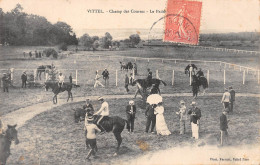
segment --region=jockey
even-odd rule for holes
[[[202,71],[200,67],[199,70],[196,74],[196,75],[198,78],[203,77],[204,77],[204,73]]]
[[[106,131],[105,130],[100,124],[100,122],[104,119],[106,120],[108,118],[109,114],[109,106],[107,102],[105,101],[103,97],[99,97],[98,100],[99,101],[102,103],[101,108],[95,113],[93,114],[96,115],[100,114],[101,115],[97,122],[97,125],[101,127],[102,128],[102,132]]]
[[[65,79],[64,75],[60,72],[58,78],[58,83],[60,88],[60,90],[64,82],[64,78]]]
[[[152,75],[152,73],[148,67],[147,72],[148,70],[147,83],[147,87],[151,85]]]

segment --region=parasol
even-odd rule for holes
[[[158,103],[162,102],[162,97],[158,94],[151,94],[153,95],[149,95],[147,98],[147,103],[151,104],[150,105],[154,104],[158,104]]]

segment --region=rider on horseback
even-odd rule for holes
[[[204,74],[202,70],[201,69],[200,67],[199,70],[196,74],[196,75],[198,78],[199,79],[202,77],[204,77]]]
[[[95,113],[93,114],[96,115],[100,114],[100,116],[97,122],[97,125],[101,127],[102,128],[102,132],[103,132],[106,130],[100,125],[101,121],[102,121],[107,119],[109,115],[109,106],[107,102],[105,101],[103,97],[99,97],[98,100],[99,101],[102,103],[101,108]]]
[[[58,80],[59,90],[61,90],[61,88],[63,85],[65,77],[64,76],[62,73],[59,73]]]

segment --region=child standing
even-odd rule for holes
[[[95,158],[95,154],[97,151],[96,137],[96,133],[101,132],[101,130],[94,124],[93,123],[93,116],[92,116],[87,119],[87,121],[88,121],[86,125],[85,125],[87,132],[86,140],[89,145],[90,145],[91,149],[88,153],[86,159],[90,159],[89,158],[92,154]]]
[[[177,115],[179,115],[180,123],[180,132],[181,136],[183,134],[185,134],[186,126],[185,126],[187,118],[187,112],[186,108],[185,103],[182,99],[180,102],[180,105],[179,112],[176,112]]]

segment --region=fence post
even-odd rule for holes
[[[36,83],[37,73],[37,69],[34,69],[34,83]]]
[[[118,74],[116,69],[116,87],[118,84],[117,80],[118,82]]]
[[[226,71],[224,69],[224,84],[225,86],[226,78]]]
[[[174,71],[173,69],[172,76],[172,87],[174,84]]]
[[[47,73],[45,69],[45,83],[48,79],[49,73],[48,71]]]
[[[243,86],[245,82],[245,69],[243,72]]]
[[[78,85],[78,70],[76,70],[76,85]]]
[[[188,71],[190,72],[190,84],[191,86],[192,78],[192,71]]]
[[[156,78],[158,79],[159,78],[158,71],[157,69],[156,71]]]
[[[207,75],[208,85],[209,87],[209,70],[207,70]]]
[[[13,83],[14,73],[14,68],[12,68],[10,69],[11,75],[11,83],[13,86],[14,81]]]
[[[135,63],[137,59],[135,57]]]

